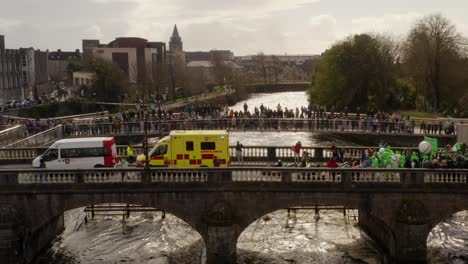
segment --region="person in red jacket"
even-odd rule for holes
[[[294,146],[293,148],[295,160],[295,163],[300,163],[301,161],[300,152],[302,148],[301,142],[299,140]]]
[[[330,168],[337,168],[339,167],[335,159],[336,158],[334,158],[330,159],[327,163],[327,167]]]

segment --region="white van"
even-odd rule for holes
[[[79,138],[58,140],[53,144],[40,156],[33,160],[32,165],[35,168],[60,169],[87,169],[105,167],[113,167],[118,160],[117,149],[115,141],[113,137],[96,137],[92,138]]]

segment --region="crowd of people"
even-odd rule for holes
[[[341,166],[359,168],[419,168],[436,169],[440,168],[445,169],[468,169],[468,153],[466,143],[458,143],[452,146],[448,145],[444,148],[440,148],[433,151],[423,153],[416,150],[407,150],[409,149],[393,151],[390,146],[382,143],[379,148],[373,149],[370,148],[362,152],[360,159],[356,159],[348,161],[344,160],[344,156],[336,146],[332,145],[332,152],[333,154],[326,167],[336,168]]]
[[[262,105],[251,108],[245,102],[241,110],[235,110],[227,105],[200,103],[185,105],[181,112],[175,112],[171,110],[159,109],[147,111],[141,110],[133,110],[123,111],[116,114],[99,116],[92,118],[77,118],[73,120],[63,121],[20,119],[11,119],[8,124],[25,124],[29,135],[43,131],[59,124],[66,125],[66,134],[107,134],[111,133],[122,134],[142,133],[145,128],[150,131],[213,129],[260,130],[314,130],[347,131],[385,133],[402,133],[443,134],[456,135],[456,126],[453,120],[424,120],[418,123],[408,115],[397,113],[376,112],[370,111],[364,115],[358,111],[352,114],[347,111],[335,112],[333,108],[329,111],[320,107],[306,106],[291,108],[284,107],[278,104],[275,109]]]
[[[47,130],[54,127],[62,122],[50,120],[38,120],[22,118],[17,118],[13,119],[11,118],[9,119],[0,119],[0,127],[4,128],[5,129],[11,127],[13,127],[19,125],[23,125],[25,128],[25,135],[23,136],[27,137]]]
[[[225,105],[204,103],[200,104],[186,105],[181,113],[170,110],[152,110],[148,112],[131,110],[100,118],[96,118],[85,122],[74,122],[71,130],[87,129],[93,125],[97,128],[104,125],[111,125],[113,133],[142,133],[146,124],[149,131],[171,130],[222,129],[251,130],[318,130],[367,132],[380,133],[402,133],[443,134],[452,135],[456,134],[456,126],[453,120],[427,120],[416,123],[410,116],[399,113],[369,112],[363,115],[359,112],[351,114],[346,111],[338,112],[331,111],[327,112],[322,108],[307,107],[283,108],[279,103],[275,109],[261,105],[252,109],[245,103],[242,110],[235,110]]]

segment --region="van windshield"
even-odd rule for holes
[[[165,155],[167,153],[168,145],[164,144],[159,146],[158,146],[154,152],[153,152],[151,156],[158,156]]]
[[[50,161],[57,160],[58,158],[58,149],[48,149],[43,155],[42,157],[44,161]]]

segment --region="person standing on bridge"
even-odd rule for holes
[[[243,163],[243,155],[242,150],[244,146],[238,141],[237,142],[235,149],[236,147],[236,153],[237,161],[241,163],[242,161]]]
[[[134,151],[130,144],[128,144],[127,147],[127,158],[128,162],[132,163],[136,160]]]
[[[295,163],[300,163],[301,159],[300,154],[302,147],[301,143],[299,140],[293,147],[294,155],[295,159]]]

